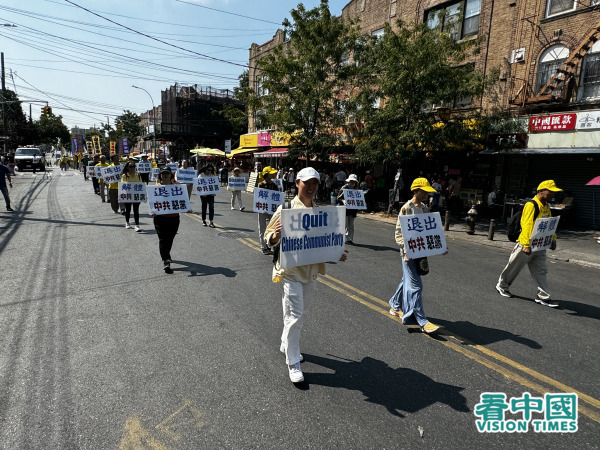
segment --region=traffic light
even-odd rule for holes
[[[47,109],[46,116],[49,117],[53,117],[52,108],[48,106]]]
[[[123,125],[121,124],[117,124],[117,128],[118,132],[121,132],[119,133],[123,132]]]
[[[45,106],[41,109],[42,113],[42,117],[48,117],[48,106]]]

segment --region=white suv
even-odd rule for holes
[[[19,171],[23,171],[27,169],[43,171],[45,171],[45,159],[44,155],[39,148],[35,147],[21,147],[16,149],[14,161]]]

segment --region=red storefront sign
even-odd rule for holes
[[[529,122],[529,131],[533,132],[558,131],[571,130],[575,129],[576,121],[576,114],[572,113],[567,114],[562,114],[530,117]]]

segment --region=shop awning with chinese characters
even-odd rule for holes
[[[279,157],[283,157],[287,156],[288,152],[288,148],[273,148],[271,149],[266,151],[255,153],[254,156],[256,158]]]

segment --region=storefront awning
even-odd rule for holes
[[[231,151],[231,153],[227,156],[230,158],[237,155],[255,151],[259,149],[257,147],[247,148],[240,147]]]
[[[548,155],[571,154],[600,154],[600,148],[525,148],[523,149],[512,149],[508,150],[488,149],[482,151],[478,154],[485,155],[492,155],[496,154],[509,155],[544,154]]]
[[[255,153],[254,156],[256,158],[279,157],[283,157],[287,156],[288,150],[288,148],[273,148],[271,149],[266,151],[260,152]]]

